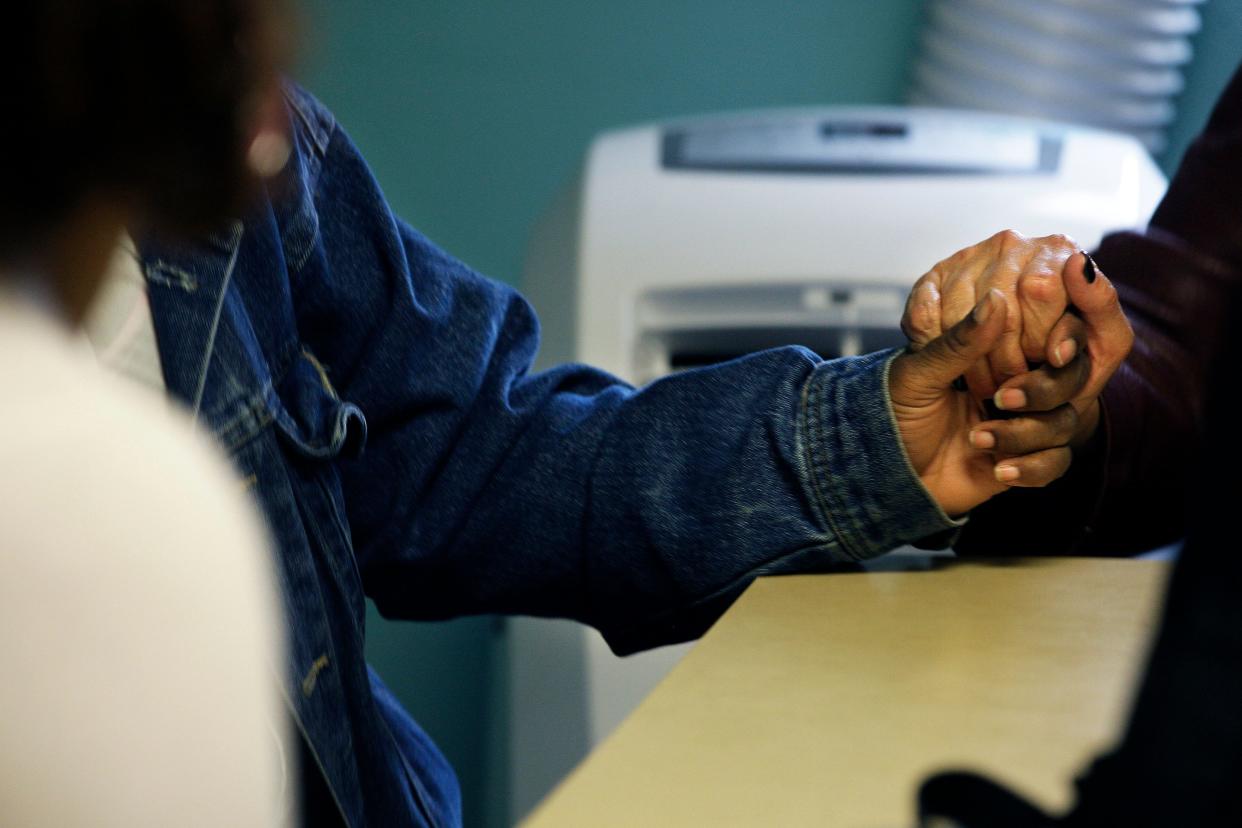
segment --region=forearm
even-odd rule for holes
[[[469,419],[482,424],[476,433],[454,429],[457,441],[438,456],[427,440],[430,422],[411,423],[372,443],[365,458],[349,470],[350,490],[373,489],[376,478],[392,481],[398,459],[407,473],[384,498],[355,498],[350,511],[368,590],[386,614],[425,619],[485,611],[572,617],[598,627],[620,652],[697,637],[756,575],[819,570],[883,553],[890,548],[954,528],[914,477],[902,452],[884,390],[885,355],[825,364],[802,349],[778,349],[709,369],[680,374],[636,391],[587,368],[568,366],[515,383],[479,388]],[[420,467],[436,470],[420,484],[411,473]]]
[[[756,575],[814,571],[879,555],[898,545],[947,535],[956,527],[917,479],[903,450],[886,389],[891,352],[823,363],[796,348],[760,353],[718,369],[721,386],[698,420],[671,425],[672,432],[652,433],[640,409],[614,435],[601,461],[598,510],[592,520],[593,568],[603,576],[596,585],[615,606],[646,609],[631,616],[609,641],[622,651],[653,645],[660,636],[695,637]],[[645,403],[674,411],[693,398],[674,376],[667,382],[664,401],[654,397]],[[667,446],[684,445],[684,449],[669,457]]]

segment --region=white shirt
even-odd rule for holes
[[[5,824],[39,826],[267,826],[291,821],[286,722],[277,676],[283,645],[278,600],[261,522],[225,462],[177,411],[121,380],[104,374],[60,325],[13,289],[0,287],[0,639],[0,813]]]
[[[125,235],[116,247],[101,286],[83,323],[83,330],[101,364],[110,370],[161,394],[166,392],[145,282],[134,243]]]

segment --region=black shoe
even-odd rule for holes
[[[1050,828],[1058,822],[1033,805],[1002,786],[984,777],[968,772],[944,772],[931,777],[923,783],[918,794],[919,821],[920,828]]]

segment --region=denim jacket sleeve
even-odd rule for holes
[[[796,346],[772,350],[714,367],[677,374],[637,390],[600,371],[576,364],[531,374],[538,338],[538,323],[529,305],[512,289],[473,273],[394,216],[359,154],[342,131],[332,126],[315,162],[302,165],[319,173],[307,186],[320,235],[294,286],[300,332],[330,369],[339,395],[359,407],[367,419],[367,449],[339,466],[347,515],[365,588],[385,615],[426,619],[492,611],[570,617],[595,625],[620,653],[699,635],[754,576],[807,570],[867,558],[954,527],[914,476],[899,440],[885,390],[890,353],[827,362]],[[296,92],[293,103],[306,120],[331,118],[311,98]],[[299,152],[316,151],[314,142],[298,141]]]

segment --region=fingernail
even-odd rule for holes
[[[1013,388],[999,390],[994,394],[993,401],[996,407],[1001,410],[1012,410],[1024,408],[1027,404],[1027,398],[1025,392],[1020,389]]]
[[[1015,466],[1007,464],[999,464],[994,469],[995,478],[1000,482],[1011,482],[1018,479],[1020,475],[1020,470]]]
[[[983,324],[989,319],[998,303],[998,299],[1001,298],[999,291],[993,287],[975,307],[972,314],[976,323]]]
[[[1083,271],[1084,277],[1088,284],[1094,283],[1097,275],[1097,266],[1090,254],[1083,250],[1079,251],[1084,256]]]
[[[1077,344],[1074,340],[1065,340],[1056,347],[1055,352],[1057,363],[1057,367],[1063,367],[1068,364],[1076,352]]]
[[[977,449],[990,449],[995,447],[996,442],[995,437],[991,432],[979,430],[969,432],[969,441],[971,446]]]

